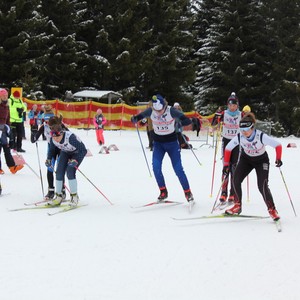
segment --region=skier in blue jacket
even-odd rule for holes
[[[180,182],[187,200],[190,204],[194,204],[194,200],[187,177],[183,169],[181,158],[180,147],[178,141],[175,127],[176,121],[181,123],[182,126],[186,126],[191,125],[191,120],[185,116],[182,112],[168,105],[165,99],[159,94],[152,97],[149,108],[139,114],[132,117],[131,120],[134,124],[141,120],[148,117],[152,120],[154,132],[153,137],[153,153],[152,157],[153,171],[160,190],[160,194],[158,197],[158,201],[164,201],[168,196],[165,180],[162,171],[162,162],[166,152],[171,160],[173,168]]]

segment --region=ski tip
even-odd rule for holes
[[[193,208],[195,205],[195,201],[192,201],[188,203],[188,208],[189,214],[191,214],[193,210]]]
[[[273,222],[275,223],[277,230],[277,232],[282,232],[282,228],[281,224],[280,219],[277,220]]]
[[[2,193],[1,192],[0,197],[4,197],[5,196],[10,195],[10,193]]]

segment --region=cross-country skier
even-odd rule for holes
[[[239,109],[239,101],[235,93],[233,91],[227,101],[227,109],[223,111],[218,111],[215,118],[213,119],[212,124],[215,122],[215,119],[218,118],[218,122],[222,122],[222,156],[224,159],[224,152],[225,148],[230,141],[235,137],[238,132],[239,126],[239,122],[241,118],[241,113]],[[232,182],[234,173],[238,158],[239,153],[238,149],[234,149],[231,154],[230,158],[229,167],[229,175],[225,179],[222,174],[222,190],[220,198],[220,202],[224,203],[228,200],[229,203],[234,201],[234,192]],[[228,185],[230,179],[230,191],[228,199],[227,200],[228,193]]]
[[[51,128],[50,134],[51,136],[49,150],[47,154],[46,166],[49,167],[53,164],[51,161],[57,148],[60,149],[60,153],[56,171],[56,197],[48,203],[50,205],[55,206],[60,205],[63,199],[63,196],[61,192],[63,187],[63,180],[66,172],[68,179],[71,197],[71,205],[77,206],[79,199],[77,192],[77,187],[76,170],[83,160],[87,152],[86,148],[82,141],[73,133],[69,131],[64,131],[61,124],[54,124]]]
[[[269,213],[273,220],[279,220],[279,216],[276,210],[272,195],[268,185],[269,173],[269,168],[270,164],[268,155],[264,147],[268,145],[276,149],[276,159],[275,163],[277,168],[282,166],[281,156],[282,154],[282,145],[277,141],[261,131],[255,128],[256,119],[253,113],[249,113],[241,119],[239,125],[240,129],[240,133],[229,142],[225,149],[223,176],[228,176],[229,170],[229,164],[232,152],[235,149],[241,149],[240,156],[233,178],[233,184],[235,195],[234,206],[224,212],[228,214],[240,214],[242,209],[242,190],[241,186],[243,181],[254,168],[256,172],[258,188],[267,206]]]
[[[165,155],[167,153],[171,160],[173,168],[180,182],[184,192],[186,200],[190,203],[190,205],[194,204],[194,199],[190,189],[189,183],[182,165],[180,149],[175,128],[176,120],[181,122],[182,126],[191,125],[191,120],[185,116],[182,112],[168,105],[167,101],[159,94],[152,96],[151,106],[144,111],[137,115],[132,117],[131,122],[136,123],[144,118],[150,117],[152,121],[154,130],[153,139],[153,154],[152,156],[153,170],[160,192],[158,199],[160,201],[164,201],[168,196],[165,180],[162,171],[162,162]]]
[[[31,133],[31,141],[32,143],[36,143],[41,135],[43,135],[46,137],[48,144],[47,153],[49,150],[50,146],[51,134],[50,136],[51,127],[50,121],[52,124],[57,123],[61,124],[61,118],[55,116],[52,110],[52,107],[48,106],[47,110],[48,111],[43,114],[43,122],[39,129],[32,128]],[[48,190],[47,194],[44,196],[45,200],[49,200],[54,198],[55,194],[54,181],[54,174],[53,176],[56,161],[58,161],[60,152],[60,149],[56,148],[51,159],[51,166],[47,168],[47,172]],[[67,198],[66,197],[66,192],[64,187],[63,186],[62,191],[63,199]],[[62,123],[62,127],[66,130],[67,130],[65,126]]]

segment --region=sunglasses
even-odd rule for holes
[[[252,129],[254,127],[252,126],[248,127],[240,127],[240,131],[242,131],[246,132]]]
[[[51,130],[50,133],[51,137],[56,137],[61,136],[63,132],[61,131],[57,131]]]

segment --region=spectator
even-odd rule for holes
[[[13,144],[12,148],[16,150],[18,151],[16,152],[24,152],[26,151],[22,149],[22,145],[23,121],[23,112],[26,111],[26,107],[21,98],[21,95],[19,91],[14,91],[12,95],[11,95],[9,99],[10,119],[11,127],[13,136],[12,140]]]

